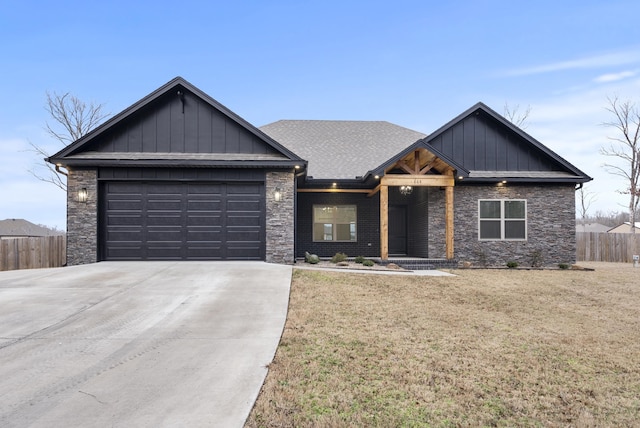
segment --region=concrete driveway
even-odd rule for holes
[[[282,333],[286,316],[292,267],[258,262],[104,262],[95,264],[54,269],[0,272],[0,427],[199,427],[242,427],[258,394]]]

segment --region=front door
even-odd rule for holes
[[[400,256],[407,255],[407,205],[390,205],[388,216],[389,222],[388,231],[389,253],[390,256]]]

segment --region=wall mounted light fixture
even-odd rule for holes
[[[274,199],[276,202],[280,202],[282,198],[282,192],[281,188],[277,187],[276,187],[274,191]]]
[[[86,188],[80,188],[82,189],[78,190],[77,197],[79,202],[86,203],[88,199],[88,192]]]

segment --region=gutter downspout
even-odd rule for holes
[[[69,176],[68,169],[64,166],[60,164],[55,164],[55,171],[58,173],[67,177]],[[61,167],[67,169],[67,172],[61,171],[60,169]]]

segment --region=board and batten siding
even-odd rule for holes
[[[549,159],[549,157],[540,152],[527,141],[483,112],[475,112],[457,123],[445,129],[429,139],[429,143],[445,155],[465,166],[466,169],[473,171],[552,171],[561,169]]]
[[[134,153],[138,152],[153,153],[215,153],[278,154],[275,150],[243,127],[190,92],[183,90],[184,95],[183,100],[174,92],[163,95],[166,102],[161,101],[143,109],[97,138],[92,145],[100,152]]]

